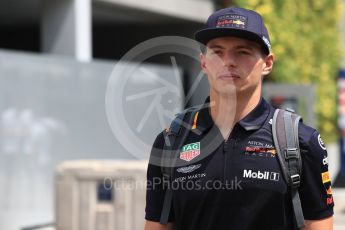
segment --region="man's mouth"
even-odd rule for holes
[[[227,73],[223,74],[220,74],[218,77],[219,79],[224,80],[235,80],[240,78],[240,76],[236,74],[232,73]]]

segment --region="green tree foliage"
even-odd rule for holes
[[[339,37],[339,24],[338,26],[341,5],[340,0],[236,0],[232,2],[238,6],[255,10],[261,13],[268,28],[271,37],[272,49],[276,57],[274,70],[270,78],[274,82],[298,84],[312,84],[316,86],[315,104],[318,129],[327,141],[335,141],[337,132],[336,119],[337,114],[336,105],[337,96],[336,85],[337,74],[339,67],[340,52]]]

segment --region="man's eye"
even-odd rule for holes
[[[250,54],[250,52],[246,50],[239,50],[238,52],[239,54],[248,55]]]
[[[220,50],[215,50],[214,49],[213,54],[220,55],[222,54],[222,51]]]

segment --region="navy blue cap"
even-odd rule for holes
[[[271,48],[269,35],[266,27],[265,26],[261,15],[254,11],[241,8],[237,7],[231,7],[217,11],[209,16],[205,28],[195,33],[195,39],[201,43],[205,45],[211,40],[218,37],[233,36],[247,39],[259,43],[263,47],[266,54],[269,53]]]

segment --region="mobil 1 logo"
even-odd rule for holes
[[[256,171],[244,169],[243,174],[243,178],[247,178],[263,180],[279,181],[280,175],[279,173],[273,172],[263,171],[262,173],[260,170]]]

